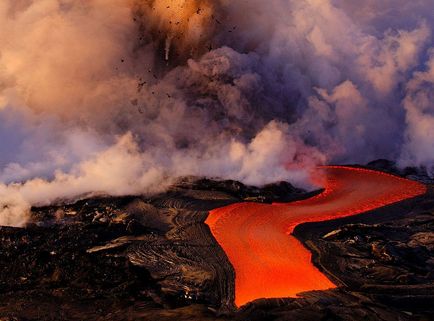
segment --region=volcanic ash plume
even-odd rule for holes
[[[234,179],[257,185],[279,180],[288,180],[302,186],[309,186],[308,172],[316,165],[327,163],[361,163],[378,158],[394,159],[403,165],[421,165],[434,171],[434,113],[433,38],[432,0],[405,1],[401,0],[374,1],[324,0],[227,1],[195,0],[2,0],[0,4],[0,209],[0,224],[20,226],[28,220],[30,207],[102,194],[117,195],[152,193],[163,190],[179,176],[195,175]]]
[[[135,13],[136,17],[141,20],[143,31],[152,35],[155,40],[160,41],[164,47],[164,57],[167,61],[174,56],[197,55],[203,51],[214,30],[217,12],[212,1],[204,0],[145,0],[136,2]],[[171,50],[175,51],[172,54]]]

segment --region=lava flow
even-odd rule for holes
[[[273,204],[239,203],[212,211],[206,221],[216,239],[227,255],[235,271],[235,305],[240,306],[259,298],[296,297],[300,292],[329,289],[337,286],[331,281],[312,264],[310,252],[291,234],[296,226],[303,223],[325,221],[354,215],[426,193],[426,187],[419,183],[380,172],[365,169],[337,166],[323,167],[326,175],[324,192],[312,198],[287,204]]]

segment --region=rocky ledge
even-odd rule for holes
[[[336,290],[306,293],[299,299],[257,300],[237,310],[233,308],[234,272],[224,253],[213,238],[204,222],[209,210],[235,202],[246,201],[268,202],[301,199],[312,195],[283,182],[260,188],[249,187],[234,181],[215,181],[206,179],[186,178],[165,193],[152,197],[93,198],[79,201],[73,204],[32,209],[32,222],[25,228],[0,227],[0,320],[292,320],[431,320],[434,315],[434,195],[432,188],[427,195],[355,217],[331,222],[305,224],[298,227],[294,233],[314,254],[314,262],[341,287]],[[382,162],[369,165],[384,170],[395,171]],[[420,180],[428,178],[417,172],[408,172]]]

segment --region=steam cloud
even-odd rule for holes
[[[235,179],[259,185],[278,180],[289,180],[298,184],[308,184],[308,172],[319,163],[361,163],[378,158],[395,159],[402,165],[421,165],[434,172],[434,45],[432,37],[434,3],[430,0],[369,0],[358,2],[347,0],[252,0],[248,1],[208,0],[2,0],[0,6],[0,224],[20,226],[26,223],[30,207],[93,194],[125,195],[157,192],[167,187],[177,176],[200,175]]]

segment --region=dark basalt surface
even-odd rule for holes
[[[245,200],[261,202],[288,201],[311,196],[283,182],[258,189],[233,181],[215,181],[207,179],[185,178],[166,193],[150,198],[145,197],[97,198],[78,201],[74,204],[32,209],[33,221],[24,229],[5,227],[0,228],[0,320],[432,320],[434,316],[434,194],[432,190],[425,196],[355,217],[331,222],[305,224],[297,228],[295,234],[313,251],[315,263],[341,287],[335,290],[307,293],[300,299],[257,300],[236,311],[232,304],[233,296],[234,272],[224,253],[212,237],[204,222],[210,209]],[[369,166],[397,173],[388,163],[380,162]],[[416,170],[402,175],[411,175],[422,180],[429,179]]]

